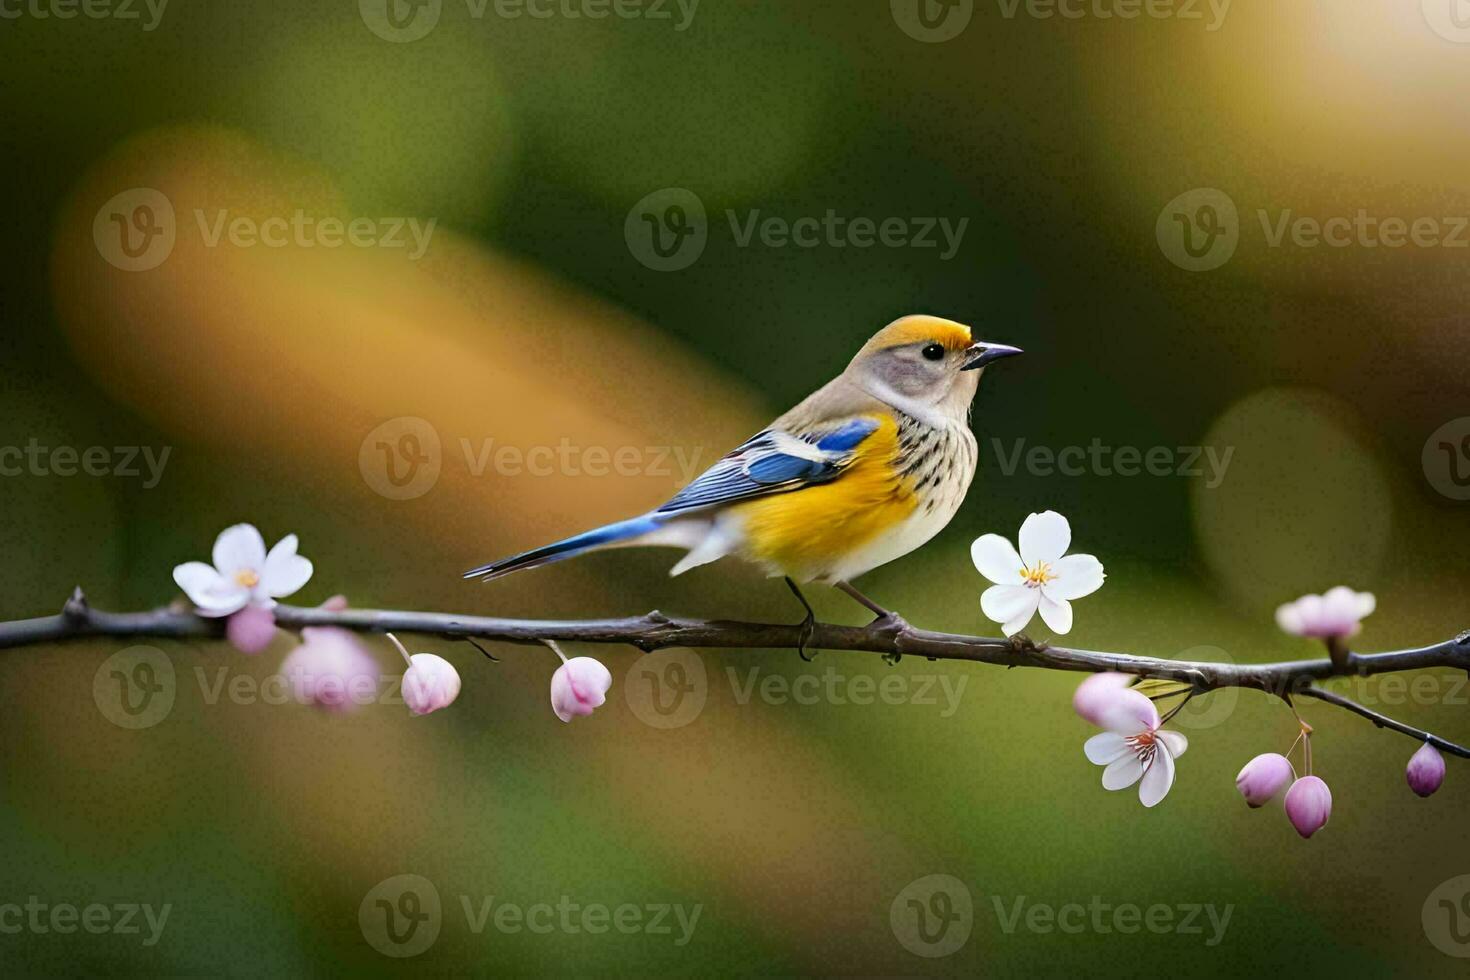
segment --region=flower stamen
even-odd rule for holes
[[[1021,575],[1025,584],[1032,588],[1038,588],[1057,578],[1051,571],[1050,562],[1040,561],[1034,565],[1021,567]]]
[[[253,588],[259,584],[260,578],[257,572],[251,569],[241,569],[235,573],[234,579],[236,583],[245,588]]]

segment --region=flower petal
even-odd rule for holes
[[[1002,624],[1002,632],[1008,637],[1012,636],[1021,631],[1028,624],[1038,608],[1041,596],[1039,590],[1031,589],[1025,589],[1027,596],[1027,604],[1011,618]]]
[[[1117,691],[1100,713],[1101,726],[1120,735],[1132,735],[1156,729],[1160,721],[1157,708],[1149,698],[1136,690],[1130,688]]]
[[[1146,768],[1136,755],[1130,752],[1127,756],[1119,759],[1107,766],[1102,775],[1102,784],[1106,790],[1121,790],[1133,785],[1143,777]]]
[[[1175,766],[1173,758],[1168,751],[1156,751],[1139,785],[1139,800],[1146,807],[1153,807],[1165,797],[1172,786],[1175,775]]]
[[[993,585],[981,595],[982,610],[987,618],[997,623],[1004,623],[1023,613],[1029,618],[1036,608],[1038,598],[1035,590],[1022,585]]]
[[[289,534],[274,545],[264,560],[260,575],[259,589],[269,596],[279,598],[288,596],[299,590],[310,578],[313,572],[313,565],[309,560],[296,554],[298,540],[296,534]]]
[[[1073,695],[1073,708],[1081,718],[1095,725],[1100,725],[1102,714],[1115,694],[1129,685],[1133,678],[1129,675],[1117,672],[1104,672],[1091,675],[1080,683]]]
[[[976,568],[984,577],[997,584],[1004,585],[1015,585],[1023,582],[1022,569],[1023,564],[1019,555],[1007,539],[997,534],[986,534],[975,540],[971,547],[971,556]]]
[[[249,591],[220,575],[216,569],[205,563],[196,561],[185,563],[175,567],[173,574],[174,581],[185,593],[201,615],[208,617],[219,617],[231,614],[244,607],[249,599]]]
[[[1045,590],[1053,598],[1070,601],[1087,596],[1101,587],[1105,578],[1103,565],[1095,556],[1083,554],[1065,556],[1051,566],[1052,580],[1046,583]]]
[[[1026,565],[1033,566],[1039,562],[1056,562],[1064,555],[1070,543],[1071,536],[1070,527],[1065,517],[1054,511],[1030,514],[1020,529],[1019,540],[1019,553]]]
[[[240,569],[261,570],[267,553],[261,533],[252,525],[243,523],[229,527],[220,533],[214,545],[212,558],[215,568],[224,576],[231,577]]]
[[[1159,730],[1154,733],[1156,738],[1161,741],[1170,754],[1176,758],[1184,754],[1188,747],[1188,739],[1184,734],[1170,730]]]
[[[1094,764],[1106,766],[1132,751],[1123,736],[1110,732],[1103,732],[1089,738],[1084,744],[1084,753],[1088,760]]]
[[[1069,632],[1073,623],[1073,611],[1070,604],[1066,601],[1052,598],[1043,588],[1039,608],[1042,619],[1053,632],[1059,634],[1065,634]]]

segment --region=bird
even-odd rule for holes
[[[856,589],[851,580],[920,548],[946,527],[958,511],[974,478],[979,448],[969,423],[972,405],[985,366],[1023,352],[1017,346],[976,340],[969,326],[941,317],[918,313],[896,319],[873,335],[838,376],[720,459],[661,505],[648,512],[468,570],[463,577],[487,581],[603,549],[643,546],[677,547],[686,552],[669,571],[674,576],[727,556],[742,558],[785,582],[806,610],[797,650],[803,659],[817,619],[799,585],[825,583],[846,593],[884,621],[901,619]]]

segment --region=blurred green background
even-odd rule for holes
[[[757,3],[716,0],[596,19],[580,1],[513,18],[457,0],[425,5],[337,2],[173,3],[132,20],[28,2],[0,22],[7,202],[0,314],[0,446],[168,448],[162,478],[21,471],[0,478],[0,617],[47,615],[80,583],[97,606],[141,609],[172,600],[171,567],[204,556],[223,526],[250,520],[272,541],[294,531],[317,573],[295,600],[534,617],[675,613],[794,621],[799,613],[783,587],[729,562],[669,580],[670,552],[613,552],[479,587],[458,580],[463,568],[655,505],[681,484],[679,458],[706,464],[831,376],[878,326],[910,311],[947,315],[1028,353],[987,373],[974,411],[982,466],[965,508],[938,540],[860,583],[874,597],[929,628],[986,633],[968,542],[1054,507],[1110,572],[1106,588],[1078,604],[1073,646],[1252,662],[1316,654],[1273,626],[1275,604],[1343,582],[1380,597],[1358,645],[1367,651],[1436,642],[1465,627],[1467,508],[1430,434],[1467,429],[1465,252],[1454,246],[1271,243],[1283,219],[1433,219],[1446,239],[1470,208],[1463,106],[1470,51],[1435,5],[1236,2],[1217,14],[1040,16],[1002,2],[923,9],[959,33],[937,41],[912,0]],[[1304,706],[1337,808],[1327,829],[1302,842],[1279,811],[1245,809],[1232,780],[1248,757],[1288,746],[1294,725],[1283,705],[1255,693],[1217,693],[1179,718],[1191,741],[1172,794],[1155,811],[1101,789],[1068,700],[1077,676],[823,653],[809,666],[789,651],[703,652],[705,708],[673,729],[644,722],[635,650],[595,649],[616,677],[607,708],[565,727],[548,710],[551,653],[412,639],[458,664],[465,690],[453,708],[420,719],[389,703],[334,717],[249,696],[296,641],[286,634],[258,658],[215,644],[157,643],[176,672],[173,710],[146,730],[113,725],[91,692],[115,640],[8,651],[0,669],[4,902],[171,904],[163,936],[0,933],[6,972],[650,974],[840,973],[1462,975],[1420,921],[1432,890],[1470,869],[1462,764],[1428,802],[1403,785],[1412,742],[1322,704]],[[693,935],[476,930],[464,912],[494,902],[702,906]],[[823,239],[814,248],[741,241],[731,222],[824,216],[966,221],[957,251]],[[1004,928],[1015,904],[1232,907],[1223,938],[1180,932]],[[432,881],[443,907],[437,941],[411,960],[381,956],[359,927],[359,907],[378,883],[404,873]],[[299,241],[279,247],[208,238],[219,215],[253,226],[299,213],[319,219],[437,222],[425,250]],[[890,908],[912,882],[935,873],[959,879],[974,903],[969,941],[944,958],[914,956],[890,927]],[[1057,450],[1101,445],[1231,452],[1224,479],[1003,465],[1016,448]],[[639,201],[667,187],[690,191],[709,215],[703,253],[669,272],[644,265]],[[1335,687],[1453,739],[1470,737],[1462,679],[1442,671],[1415,694],[1379,681]],[[1170,202],[1198,187],[1234,206],[1235,252],[1205,272],[1181,268]],[[155,267],[131,272],[109,238],[144,187],[171,205],[173,246]],[[749,678],[903,679],[902,704],[747,697]],[[394,442],[418,418],[438,441],[438,477],[406,500],[386,482],[378,442]],[[495,462],[496,447],[559,447],[635,448],[636,475],[560,465],[544,476]],[[860,623],[854,604],[811,589],[823,618]],[[963,686],[950,713],[937,679]]]

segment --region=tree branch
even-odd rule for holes
[[[1335,676],[1364,676],[1434,667],[1470,670],[1470,632],[1430,646],[1369,654],[1345,653],[1337,663],[1331,658],[1260,664],[1226,664],[1182,661],[1056,646],[1019,636],[1009,640],[923,630],[896,618],[859,627],[816,623],[807,645],[811,649],[872,652],[893,660],[905,655],[1015,667],[1084,672],[1112,671],[1180,681],[1196,695],[1227,687],[1250,688],[1281,696],[1299,694],[1344,707],[1386,727],[1470,759],[1470,750],[1392,720],[1312,683]],[[645,652],[676,646],[733,649],[796,649],[803,626],[673,617],[654,611],[643,616],[593,620],[526,620],[412,611],[355,609],[335,610],[280,605],[273,610],[279,627],[333,626],[368,633],[403,631],[459,639],[471,638],[519,644],[541,644],[548,640],[631,645]],[[121,614],[92,608],[78,588],[58,615],[0,623],[0,649],[91,637],[222,638],[224,620],[202,618],[183,605]]]
[[[1356,702],[1349,698],[1321,688],[1313,686],[1299,691],[1302,696],[1314,698],[1337,706],[1371,720],[1377,727],[1390,729],[1427,743],[1439,749],[1464,758],[1470,758],[1470,750],[1433,734],[1397,721]]]

